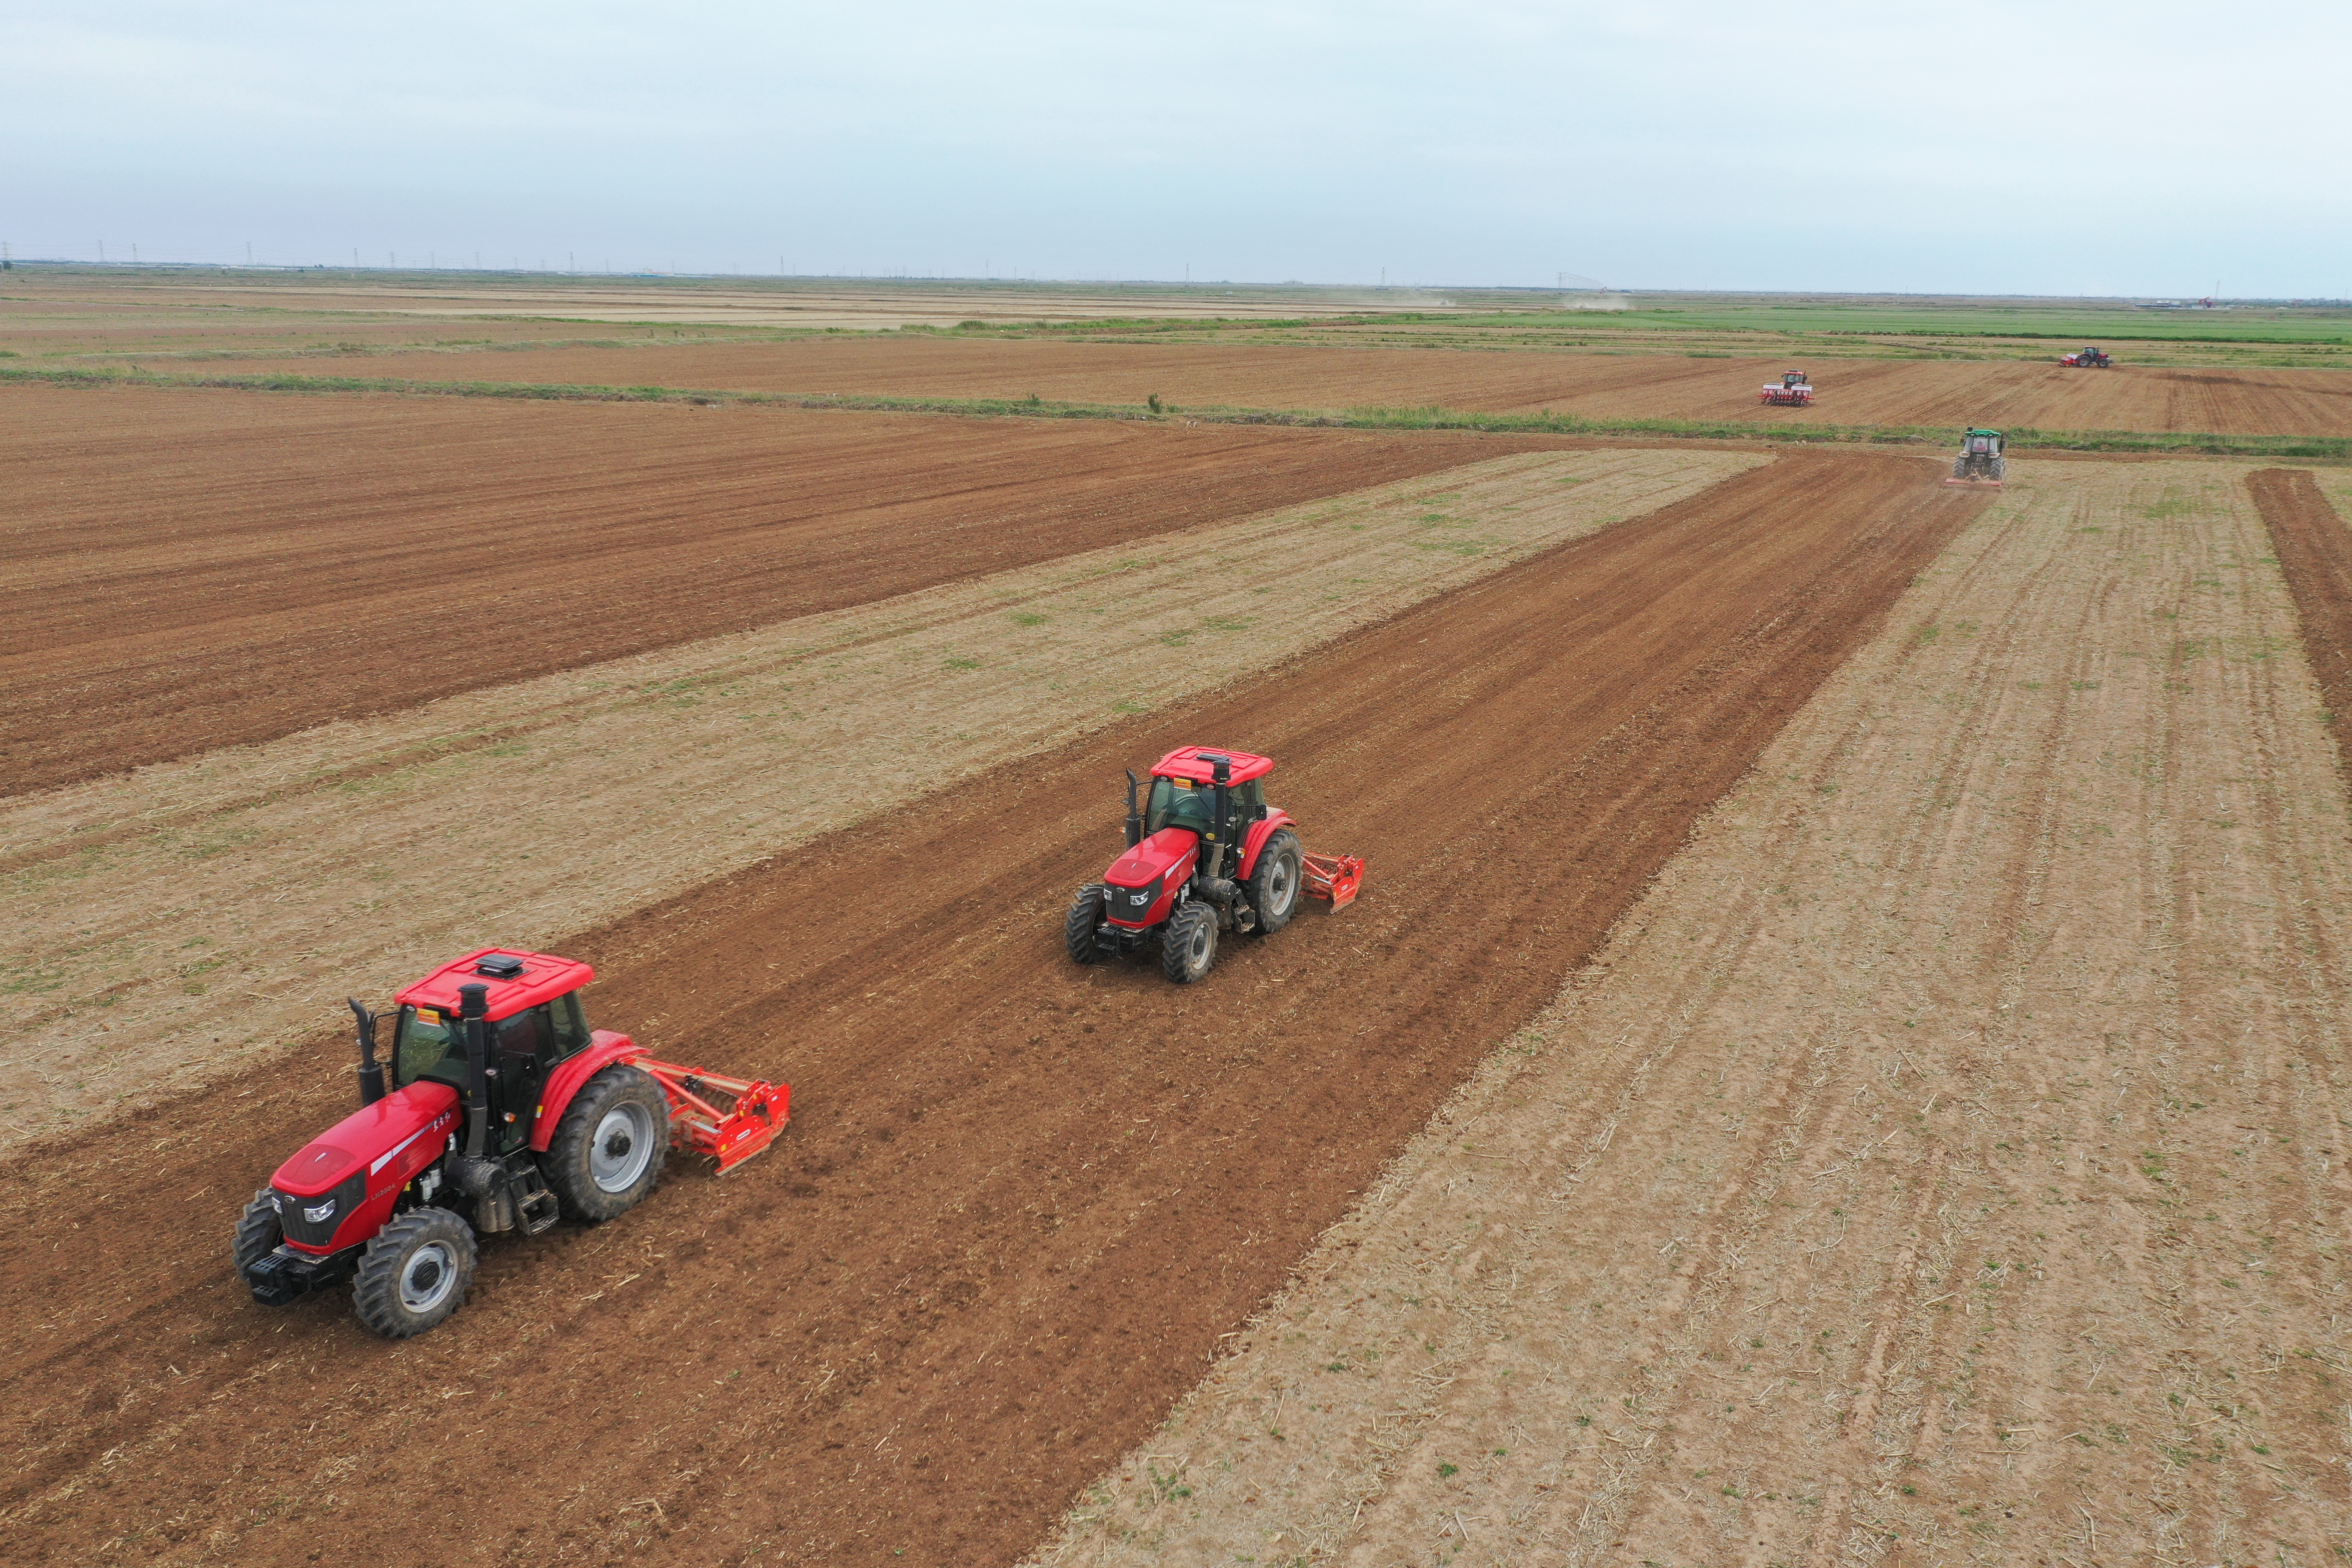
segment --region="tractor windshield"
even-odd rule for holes
[[[1159,776],[1152,780],[1146,814],[1145,831],[1148,835],[1173,826],[1205,834],[1211,826],[1213,805],[1212,786],[1193,784],[1190,781]]]
[[[464,1047],[456,1022],[436,1010],[404,1005],[400,1010],[395,1029],[394,1050],[396,1085],[404,1086],[416,1081],[446,1059],[454,1060],[462,1083],[465,1059]]]

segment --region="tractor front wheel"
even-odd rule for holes
[[[1098,930],[1106,918],[1106,889],[1104,884],[1089,884],[1081,888],[1066,919],[1066,948],[1072,960],[1080,964],[1093,964],[1108,956],[1100,946]]]
[[[1207,974],[1214,961],[1218,931],[1214,911],[1201,902],[1187,902],[1179,906],[1162,929],[1162,969],[1168,980],[1179,984],[1192,984]]]
[[[565,1110],[541,1164],[566,1215],[593,1223],[614,1218],[640,1202],[656,1187],[669,1145],[669,1104],[664,1089],[648,1073],[632,1066],[604,1068],[580,1089]]]
[[[1297,837],[1286,827],[1273,833],[1262,847],[1246,885],[1249,900],[1257,916],[1255,930],[1259,935],[1269,935],[1287,925],[1297,911],[1301,884],[1302,852]]]
[[[476,1268],[478,1250],[472,1228],[451,1210],[424,1206],[394,1218],[366,1245],[352,1282],[354,1310],[366,1327],[385,1339],[406,1339],[426,1331],[448,1318],[464,1303]]]
[[[281,1221],[270,1189],[265,1187],[257,1192],[242,1215],[235,1231],[232,1251],[233,1260],[240,1278],[247,1278],[254,1266],[278,1247],[283,1239]]]

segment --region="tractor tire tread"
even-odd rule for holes
[[[669,1107],[667,1094],[650,1074],[625,1063],[604,1068],[580,1088],[564,1111],[541,1165],[565,1216],[593,1224],[615,1218],[649,1196],[657,1187],[668,1151]],[[624,1193],[606,1193],[589,1176],[590,1141],[611,1105],[626,1097],[637,1097],[652,1112],[657,1134],[656,1148],[637,1181]]]
[[[1181,984],[1192,984],[1203,977],[1214,964],[1218,925],[1214,912],[1203,903],[1193,901],[1181,904],[1162,927],[1161,957],[1163,973],[1170,982]],[[1208,951],[1197,968],[1192,967],[1192,952],[1195,931],[1205,925],[1208,937]]]
[[[394,1217],[367,1243],[352,1279],[352,1307],[364,1326],[383,1339],[408,1339],[426,1331],[457,1312],[465,1304],[479,1254],[472,1226],[452,1211],[428,1205]],[[439,1307],[425,1314],[412,1313],[398,1300],[401,1263],[416,1241],[436,1238],[448,1243],[457,1259],[457,1282]]]
[[[1250,877],[1245,883],[1251,906],[1256,916],[1255,933],[1262,937],[1281,930],[1297,915],[1303,894],[1303,853],[1297,836],[1286,826],[1272,833],[1260,849]],[[1290,867],[1289,904],[1278,912],[1271,910],[1273,870],[1278,857],[1286,857]]]
[[[232,1249],[233,1261],[240,1278],[247,1277],[253,1266],[277,1249],[283,1240],[282,1222],[271,1199],[271,1189],[265,1187],[258,1190],[243,1213],[235,1230]]]
[[[1089,883],[1081,888],[1066,918],[1066,948],[1072,961],[1082,965],[1096,963],[1108,956],[1100,946],[1097,931],[1106,917],[1106,885],[1101,883]]]

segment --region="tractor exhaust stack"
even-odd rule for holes
[[[460,988],[460,1011],[466,1045],[467,1075],[467,1135],[465,1153],[470,1159],[480,1160],[486,1155],[488,1137],[488,1083],[487,1005],[487,986],[471,983]]]
[[[355,1017],[360,1060],[358,1074],[360,1100],[362,1106],[373,1105],[383,1100],[387,1092],[383,1067],[375,1055],[377,1018],[356,999],[347,997],[347,1003]]]

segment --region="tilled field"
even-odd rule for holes
[[[380,995],[485,937],[535,947],[602,924],[962,779],[993,773],[1116,722],[1279,666],[1337,637],[1586,533],[1685,500],[1767,458],[1750,452],[1645,450],[1522,453],[1250,517],[1159,535],[740,633],[471,691],[398,711],[0,801],[0,988],[16,1001],[0,1017],[0,1156],[76,1121],[101,1121],[239,1068],[340,1019],[343,994]],[[191,1010],[190,994],[234,996],[233,1008]]]
[[[299,1068],[254,1074],[12,1172],[0,1205],[17,1233],[59,1238],[5,1260],[11,1295],[39,1305],[0,1329],[11,1384],[6,1526],[35,1556],[308,1562],[325,1537],[369,1539],[393,1563],[631,1557],[697,1563],[824,1555],[879,1563],[1005,1561],[1034,1543],[1043,1520],[1149,1430],[1245,1315],[1496,1039],[1532,1016],[1688,831],[1981,501],[1939,489],[1916,459],[1796,457],[1511,568],[1258,679],[898,811],[570,943],[605,969],[596,1013],[683,1052],[793,1079],[800,1117],[785,1145],[722,1185],[689,1174],[620,1224],[493,1248],[474,1303],[443,1332],[406,1346],[368,1342],[334,1300],[273,1316],[247,1304],[195,1213],[224,1215],[348,1092],[333,1046]],[[1366,852],[1371,889],[1355,909],[1228,952],[1207,985],[1177,991],[1138,965],[1080,972],[1057,955],[1061,907],[1116,845],[1116,769],[1202,735],[1270,750],[1310,843]],[[416,1531],[414,1488],[425,1475],[448,1516],[512,1521],[461,1538]],[[68,1234],[107,1237],[105,1268],[65,1248]]]
[[[2342,708],[2352,539],[2300,473],[2177,463],[2024,465],[1769,748],[1542,1019],[1507,1038],[1211,1377],[1082,1503],[1047,1561],[1115,1568],[1297,1559],[1380,1568],[1451,1559],[1485,1563],[2298,1563],[2340,1557],[2352,1509],[2345,1461],[2347,1007],[2352,870],[2344,786],[2321,710]]]
[[[751,626],[1444,468],[1519,447],[1471,437],[1433,440],[1337,432],[965,421],[665,405],[499,404],[372,397],[251,396],[234,393],[0,387],[0,482],[12,499],[0,588],[0,793],[15,793]]]
[[[769,344],[400,353],[353,358],[224,361],[195,368],[224,374],[271,372],[401,378],[956,398],[1027,398],[1139,405],[1153,393],[1172,405],[1315,409],[1432,405],[1489,412],[1551,411],[1595,418],[1952,426],[2352,437],[2352,374],[2328,370],[2142,368],[2078,371],[2050,363],[1838,360],[1810,363],[1820,401],[1804,409],[1760,406],[1757,389],[1787,368],[1781,360],[1518,352],[1074,343],[1013,340],[829,339]]]

